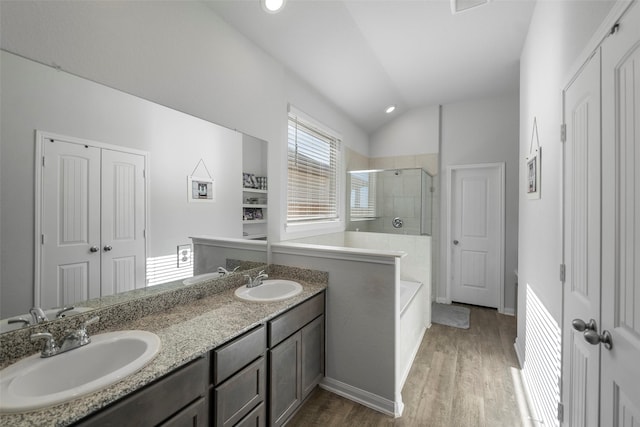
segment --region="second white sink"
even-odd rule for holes
[[[141,369],[156,356],[160,348],[160,338],[155,334],[145,331],[132,330],[107,333],[91,336],[91,343],[79,348],[47,358],[41,358],[39,354],[28,357],[0,371],[0,412],[22,412],[41,408],[68,401],[110,385]]]
[[[302,286],[297,282],[289,280],[276,279],[274,280],[264,280],[259,286],[248,288],[246,285],[236,289],[235,294],[238,298],[250,301],[267,302],[279,301],[290,298],[297,295],[302,292]]]

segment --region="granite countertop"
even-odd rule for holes
[[[280,314],[292,307],[326,289],[326,280],[305,280],[293,274],[278,277],[296,280],[303,285],[302,293],[292,298],[282,301],[267,303],[248,302],[238,299],[234,294],[235,288],[226,289],[212,295],[177,305],[167,310],[122,323],[115,327],[100,330],[100,333],[116,330],[143,330],[156,333],[161,339],[161,348],[156,358],[141,370],[121,381],[104,389],[66,403],[36,411],[12,414],[0,414],[0,425],[23,426],[63,426],[68,425],[104,407],[163,376],[228,341]]]

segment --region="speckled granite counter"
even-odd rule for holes
[[[120,306],[120,313],[112,315],[122,320],[101,317],[100,333],[115,330],[136,329],[154,332],[161,338],[162,347],[157,357],[142,370],[109,387],[67,403],[37,411],[15,414],[0,414],[0,426],[63,426],[68,425],[171,372],[177,368],[266,321],[326,289],[327,273],[276,266],[270,266],[269,273],[272,278],[284,278],[299,281],[303,286],[303,292],[295,297],[282,301],[267,303],[246,302],[235,297],[234,292],[241,278],[225,281],[224,288],[205,296],[198,292],[191,298],[186,297],[177,289],[172,297],[185,299],[180,304],[129,321],[127,317],[136,317],[125,311],[140,309],[145,300],[137,301],[125,310]],[[10,345],[5,338],[1,345]],[[109,317],[107,313],[100,313],[104,317]],[[164,295],[165,300],[173,295]],[[218,278],[216,285],[222,284]]]

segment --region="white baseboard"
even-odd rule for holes
[[[451,301],[446,299],[447,298],[441,297],[437,297],[436,300],[437,303],[446,304],[451,304]]]
[[[514,308],[507,308],[505,307],[502,314],[511,316],[515,316],[516,315],[515,310]]]
[[[518,337],[517,336],[514,343],[514,347],[517,358],[519,363],[520,369],[523,369],[524,365],[524,360],[523,355],[521,351],[520,341]]]
[[[403,401],[395,402],[364,390],[362,390],[342,382],[326,377],[324,377],[320,384],[321,388],[368,407],[384,414],[394,417],[400,417],[404,407]]]

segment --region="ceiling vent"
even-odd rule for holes
[[[456,14],[487,3],[491,0],[451,0],[451,9],[453,14]]]

